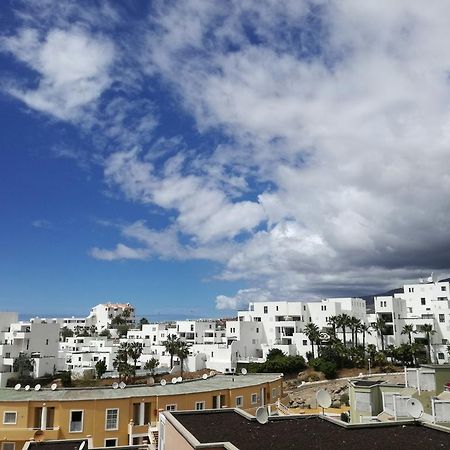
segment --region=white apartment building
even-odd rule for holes
[[[25,353],[32,358],[34,367],[33,374],[34,377],[40,377],[47,373],[53,373],[57,365],[59,338],[60,327],[56,320],[50,320],[35,318],[27,322],[17,321],[18,316],[17,313],[0,313],[1,340],[0,349],[0,385],[5,386],[8,379],[15,375],[13,370],[14,360],[18,357],[20,353]],[[7,327],[6,324],[8,320],[13,320]]]
[[[97,327],[97,331],[100,332],[110,326],[112,319],[120,315],[123,316],[128,314],[128,317],[124,317],[128,325],[132,326],[135,322],[135,311],[133,306],[129,303],[101,303],[92,308],[89,315],[86,320],[89,325],[93,324]]]

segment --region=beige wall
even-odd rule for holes
[[[106,438],[118,438],[118,445],[128,445],[128,425],[133,418],[133,403],[150,402],[150,417],[153,424],[157,421],[160,410],[165,410],[167,405],[176,404],[176,410],[194,410],[197,402],[205,401],[205,409],[213,409],[213,396],[223,395],[225,400],[221,406],[236,407],[236,396],[243,396],[243,409],[251,409],[260,404],[251,404],[251,395],[255,393],[260,396],[261,387],[266,387],[266,393],[265,404],[274,403],[281,394],[282,380],[280,379],[272,382],[244,388],[226,389],[200,393],[192,393],[175,396],[145,397],[126,398],[120,399],[92,400],[50,401],[45,403],[45,407],[55,407],[53,427],[59,427],[59,430],[45,430],[42,436],[44,440],[55,439],[77,439],[92,436],[94,447],[103,446]],[[25,441],[33,438],[37,430],[33,429],[35,424],[35,409],[43,406],[44,402],[9,402],[0,400],[0,435],[3,442],[16,442],[16,450],[19,450]],[[70,414],[72,410],[83,410],[83,432],[69,432]],[[119,408],[119,429],[109,431],[105,430],[106,412],[110,408]],[[15,425],[3,424],[3,415],[4,411],[17,411],[17,420]],[[132,433],[142,433],[146,428],[136,424]],[[277,388],[277,397],[272,397],[272,388]]]

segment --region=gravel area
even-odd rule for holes
[[[316,402],[316,392],[321,389],[327,390],[330,394],[332,398],[332,407],[339,408],[341,405],[340,399],[343,394],[348,394],[348,379],[340,379],[318,382],[314,382],[301,384],[302,382],[296,379],[286,381],[284,387],[284,393],[288,398],[284,401],[287,406],[294,408],[301,408],[308,409],[317,407]],[[387,375],[375,375],[371,376],[371,379],[381,380],[393,383],[404,383],[404,374],[389,374]]]

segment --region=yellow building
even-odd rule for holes
[[[226,407],[235,407],[251,410],[259,406],[275,402],[282,394],[282,374],[249,374],[236,376],[218,375],[203,379],[173,384],[148,386],[144,385],[128,386],[123,389],[114,389],[110,387],[94,388],[81,388],[28,390],[0,389],[0,430],[1,450],[20,450],[26,441],[33,439],[38,440],[73,439],[91,438],[94,447],[117,446],[142,443],[142,439],[148,439],[150,426],[156,427],[160,411],[193,410],[216,409]]]

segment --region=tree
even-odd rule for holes
[[[107,366],[104,360],[99,360],[95,365],[96,374],[98,379],[101,379],[104,374],[105,374],[107,370]]]
[[[173,335],[168,335],[167,340],[163,342],[163,346],[164,345],[166,350],[170,355],[170,369],[174,368],[173,367],[173,357],[175,354],[180,343],[180,342],[177,336]]]
[[[381,343],[381,348],[384,353],[384,336],[386,333],[386,324],[385,320],[380,317],[378,318],[377,318],[376,322],[372,324],[372,327],[377,333],[380,337]]]
[[[336,328],[339,327],[339,317],[337,316],[331,316],[328,321],[328,325],[331,327],[332,333],[333,336],[336,337]]]
[[[73,331],[66,326],[63,326],[60,331],[60,335],[62,339],[63,342],[64,340],[65,342],[66,338],[71,337],[74,335]]]
[[[342,329],[343,337],[343,341],[345,348],[346,346],[346,328],[349,326],[350,318],[351,317],[346,314],[342,314],[338,316],[338,326]]]
[[[425,333],[428,349],[428,362],[431,363],[431,336],[436,333],[431,324],[426,324],[421,326],[421,331]]]
[[[189,355],[189,346],[184,342],[179,342],[179,343],[176,350],[176,355],[179,359],[180,361],[180,365],[181,377],[183,374],[183,367],[184,361]]]
[[[106,328],[102,330],[99,334],[99,336],[110,338],[111,338],[111,333],[109,329]]]
[[[152,375],[153,377],[155,369],[159,366],[159,362],[156,358],[152,357],[151,359],[146,362],[143,368],[145,369],[143,370],[149,371],[150,375]]]
[[[131,342],[133,343],[128,343],[127,347],[127,351],[128,355],[133,361],[133,373],[134,377],[136,375],[137,361],[140,357],[142,355],[143,349],[142,344],[137,342]]]
[[[126,378],[130,377],[133,373],[133,367],[128,362],[128,346],[126,343],[122,343],[117,351],[116,356],[113,362],[113,367],[118,371],[120,380],[122,377]]]
[[[280,357],[286,356],[284,352],[280,349],[276,348],[273,348],[269,350],[266,357],[266,361],[272,360],[277,358]]]
[[[353,316],[349,318],[348,323],[351,330],[352,336],[352,345],[354,348],[357,344],[357,334],[360,328],[361,324],[361,320]]]
[[[34,363],[33,359],[29,357],[27,353],[19,353],[18,357],[14,358],[13,367],[14,372],[17,372],[19,379],[24,378],[30,377],[34,369]]]
[[[363,347],[364,352],[365,350],[365,342],[366,334],[367,334],[371,335],[370,328],[370,326],[364,323],[361,323],[360,328],[360,332],[361,330],[363,337],[362,345]]]
[[[414,326],[411,324],[405,324],[401,332],[402,335],[408,335],[409,343],[411,346],[412,344],[412,334],[414,334],[417,332],[415,331],[414,330]]]
[[[315,355],[314,354],[314,343],[318,341],[320,338],[320,333],[319,329],[317,325],[313,323],[310,323],[306,324],[303,331],[310,341],[311,345],[312,358],[314,359]]]

